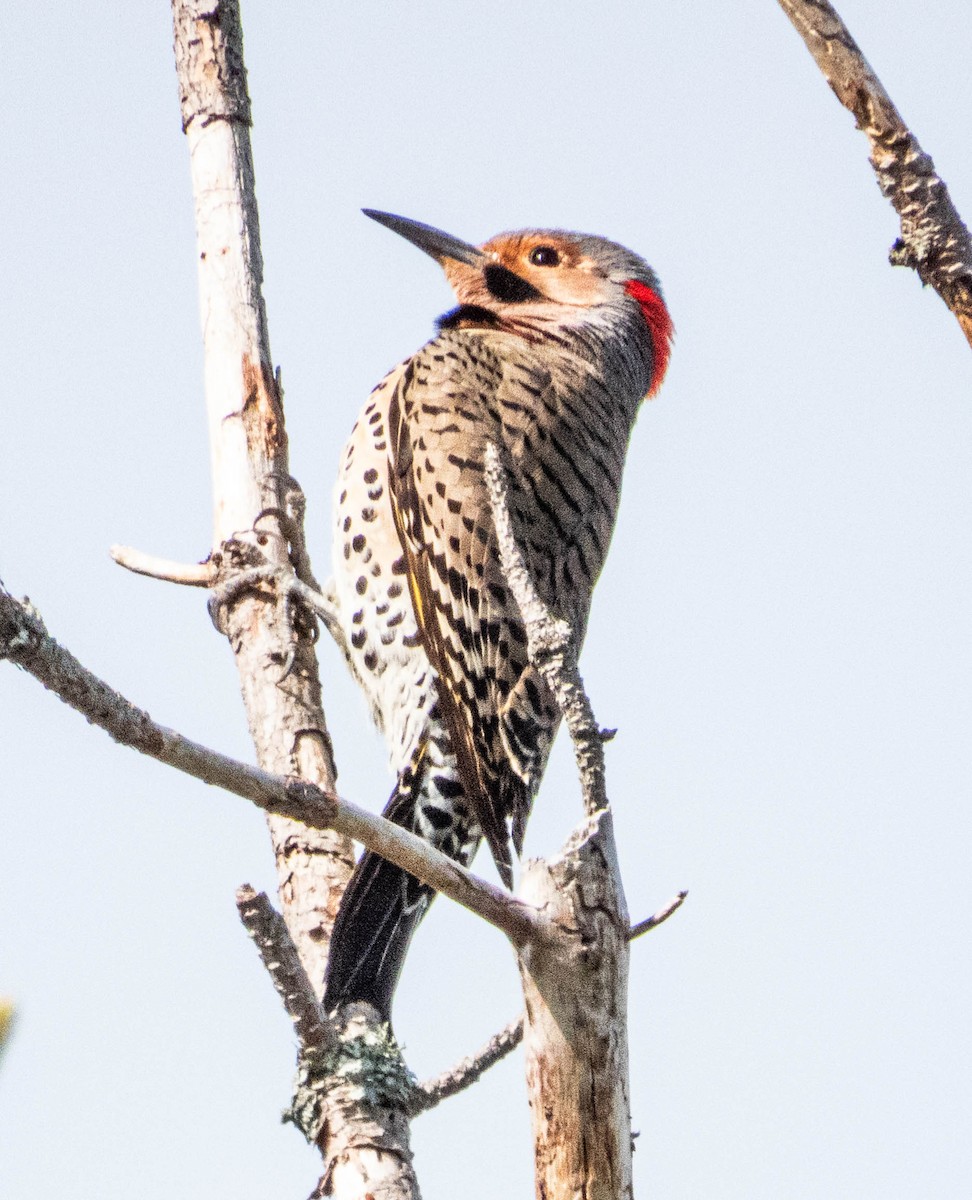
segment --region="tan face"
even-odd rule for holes
[[[504,267],[537,291],[542,299],[573,306],[589,307],[604,301],[611,286],[602,269],[590,256],[584,254],[576,241],[561,234],[540,231],[498,235],[481,246],[491,264]],[[490,291],[482,267],[469,265],[446,258],[441,264],[461,304],[495,304],[496,296]]]

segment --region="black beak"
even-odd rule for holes
[[[480,249],[426,224],[389,213],[370,209],[362,209],[365,215],[392,230],[428,254],[441,264],[444,259],[451,259],[473,266],[481,266],[486,257]]]

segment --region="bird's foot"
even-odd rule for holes
[[[274,603],[278,618],[270,658],[282,668],[281,679],[286,678],[293,668],[298,632],[307,634],[316,641],[319,628],[314,618],[320,619],[343,650],[344,640],[337,614],[337,604],[331,584],[321,590],[311,574],[293,565],[291,553],[292,542],[288,534],[289,518],[277,510],[269,510],[260,514],[252,529],[229,538],[213,557],[214,575],[208,607],[214,626],[227,634],[230,613],[237,602],[246,594]],[[277,520],[261,524],[271,515]]]

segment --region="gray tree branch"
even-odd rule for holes
[[[26,670],[50,690],[117,741],[192,776],[248,800],[269,813],[281,816],[312,829],[334,830],[365,845],[498,928],[517,946],[531,939],[544,939],[548,928],[530,907],[495,885],[481,879],[409,831],[303,779],[281,777],[206,748],[155,722],[149,715],[92,673],[48,634],[35,610],[0,587],[0,659],[6,658]]]
[[[524,1019],[522,1014],[496,1034],[474,1054],[462,1060],[441,1074],[418,1085],[413,1095],[411,1110],[413,1116],[429,1110],[444,1100],[461,1092],[473,1084],[491,1067],[503,1059],[522,1042],[524,1030]]]
[[[270,976],[287,1012],[294,1024],[302,1050],[332,1051],[337,1043],[335,1032],[320,1003],[303,967],[284,920],[271,904],[265,893],[258,893],[247,883],[237,889],[236,901],[241,921],[256,945],[263,963]]]
[[[631,926],[628,933],[628,940],[631,941],[650,931],[666,921],[681,907],[688,895],[688,891],[682,890],[677,893],[666,905],[649,917]]]
[[[871,145],[870,159],[883,195],[889,199],[900,217],[901,235],[891,249],[891,264],[914,268],[924,284],[932,287],[958,320],[967,339],[972,346],[972,239],[930,157],[920,146],[834,7],[825,0],[779,0],[781,7],[796,28],[838,99],[854,116],[858,126],[867,136]]]

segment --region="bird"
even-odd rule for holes
[[[532,229],[503,233],[475,246],[425,223],[367,208],[363,213],[401,236],[440,263],[458,304],[438,320],[435,337],[385,375],[366,401],[342,456],[335,492],[332,596],[348,663],[386,740],[397,781],[383,814],[467,867],[484,839],[505,885],[512,887],[512,849],[521,854],[526,823],[560,719],[552,693],[528,658],[525,626],[502,570],[484,468],[487,445],[494,445],[506,478],[512,529],[535,587],[552,614],[569,622],[578,652],[585,635],[593,586],[603,566],[614,527],[629,437],[641,402],[657,393],[668,367],[674,329],[656,273],[639,255],[606,238],[560,230]],[[390,1023],[393,997],[413,933],[434,897],[434,890],[368,850],[355,869],[334,922],[323,1002],[328,1013],[353,1001],[368,1002]]]

